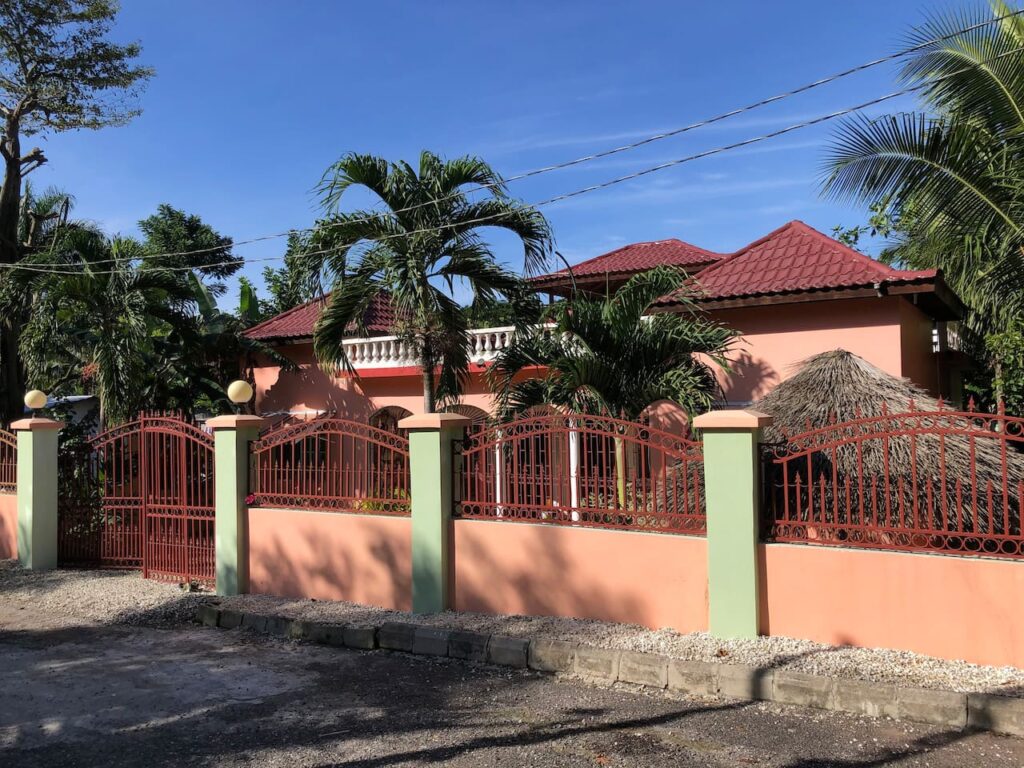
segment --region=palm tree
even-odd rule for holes
[[[726,355],[737,332],[702,316],[693,303],[683,313],[650,313],[657,299],[682,290],[688,277],[682,272],[669,267],[660,267],[634,276],[607,299],[579,297],[551,305],[536,330],[517,333],[507,348],[500,352],[489,374],[502,417],[545,404],[573,411],[636,420],[649,405],[660,400],[671,400],[691,414],[707,410],[721,388],[707,360],[727,369]],[[615,449],[620,501],[625,502],[624,442],[616,439]],[[542,378],[522,374],[536,367],[548,371]]]
[[[212,291],[194,272],[187,272],[187,278],[191,293],[189,323],[177,325],[170,333],[155,336],[154,362],[163,369],[157,375],[149,377],[153,391],[147,395],[147,402],[162,403],[176,402],[188,412],[198,409],[217,412],[230,407],[224,385],[242,375],[250,379],[254,359],[258,354],[286,371],[295,369],[294,362],[271,346],[246,336],[244,331],[257,320],[256,307],[257,298],[251,285],[241,284],[239,314],[234,314],[220,310]]]
[[[478,303],[490,303],[502,297],[517,300],[525,293],[521,278],[498,264],[479,232],[482,226],[496,227],[515,234],[523,244],[527,272],[542,270],[553,246],[549,224],[537,210],[508,197],[503,178],[481,159],[467,156],[448,161],[424,150],[417,169],[404,162],[390,162],[370,155],[348,154],[328,169],[321,186],[326,214],[311,239],[310,258],[318,258],[318,269],[333,281],[333,289],[315,329],[314,349],[322,365],[351,367],[342,342],[360,324],[370,304],[381,297],[391,301],[397,319],[395,333],[414,349],[422,371],[425,412],[433,412],[439,400],[456,399],[469,368],[468,317],[451,293],[456,284],[466,285]],[[341,212],[338,207],[346,191],[362,186],[378,197],[383,209]],[[466,185],[479,187],[472,196]]]
[[[100,400],[100,425],[127,418],[139,407],[148,375],[152,337],[189,324],[187,309],[193,298],[178,276],[164,269],[143,265],[144,249],[134,240],[118,238],[110,239],[95,230],[75,229],[58,238],[53,250],[40,255],[45,261],[67,263],[67,270],[32,273],[33,310],[20,338],[20,349],[31,380],[36,386],[60,389],[86,379]]]
[[[865,203],[883,203],[895,225],[897,239],[885,258],[910,267],[942,267],[950,283],[971,308],[970,325],[982,334],[1005,327],[1024,311],[1024,78],[1024,17],[1006,17],[1014,11],[1002,0],[991,0],[991,14],[978,10],[936,18],[914,32],[913,41],[923,45],[903,64],[901,81],[920,90],[926,112],[849,120],[839,128],[826,163],[825,193],[833,197]],[[958,31],[994,18],[998,20],[964,33]]]

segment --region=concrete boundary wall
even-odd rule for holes
[[[566,616],[637,624],[654,629],[669,627],[684,633],[707,630],[707,543],[700,537],[561,526],[455,519],[454,524],[454,609],[493,614]]]
[[[12,493],[0,493],[0,559],[13,559],[18,557],[17,548],[17,495]]]
[[[406,611],[411,609],[411,520],[407,518],[358,513],[320,512],[290,509],[250,508],[248,512],[249,588],[250,593],[346,601]]]
[[[1024,564],[1006,560],[807,545],[762,543],[757,546],[759,569],[760,634],[804,639],[835,645],[888,648],[987,665],[1024,667]],[[512,521],[452,520],[451,584],[454,610],[499,615],[559,616],[636,624],[653,629],[670,628],[683,633],[709,630],[707,541],[699,537],[510,522]],[[252,593],[346,601],[405,611],[412,610],[412,526],[410,518],[253,507],[248,512],[248,554]],[[0,494],[0,556],[14,557],[16,515],[12,497]]]
[[[1024,666],[1024,562],[953,555],[937,555],[809,545],[761,544],[761,633],[806,639],[829,644],[900,649],[948,659],[961,659],[978,664]]]

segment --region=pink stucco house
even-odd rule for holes
[[[597,294],[612,290],[636,273],[664,263],[684,268],[696,281],[702,306],[717,319],[740,331],[743,337],[733,352],[731,371],[720,373],[724,402],[739,407],[760,397],[789,375],[797,363],[814,353],[837,348],[849,350],[891,374],[907,377],[933,394],[959,399],[963,356],[949,348],[947,324],[959,319],[963,307],[936,270],[907,271],[890,268],[795,220],[731,254],[715,253],[675,239],[631,244],[574,266],[533,280],[540,293],[564,297],[572,287]],[[416,363],[390,333],[393,315],[383,303],[372,306],[364,320],[370,336],[345,342],[359,377],[322,371],[313,358],[311,337],[321,303],[309,302],[251,328],[247,335],[272,344],[299,365],[299,371],[288,372],[262,363],[254,368],[257,412],[305,414],[327,411],[388,426],[398,417],[421,409],[421,384]],[[493,405],[481,374],[513,332],[507,327],[474,330],[473,371],[460,410],[470,416],[485,417]],[[657,311],[678,311],[681,301],[669,295],[660,301]]]

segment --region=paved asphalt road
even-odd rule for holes
[[[0,766],[137,766],[148,768],[191,766],[582,766],[1024,766],[1024,741],[772,705],[674,699],[523,673],[387,654],[337,650],[211,629],[162,630],[90,625],[69,619],[41,619],[0,599]]]

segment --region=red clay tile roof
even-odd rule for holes
[[[584,262],[572,269],[576,278],[609,274],[632,274],[663,264],[686,267],[695,275],[694,282],[702,290],[701,299],[710,301],[796,293],[873,287],[879,283],[896,284],[935,282],[938,274],[936,270],[907,271],[894,269],[852,249],[799,221],[792,221],[730,255],[717,254],[674,239],[630,245]],[[246,333],[250,338],[265,340],[311,338],[322,300],[317,300],[292,309],[249,329]],[[390,303],[382,297],[370,307],[365,320],[368,333],[392,333],[396,317]],[[568,273],[563,271],[533,279],[538,287],[548,281],[564,283]],[[667,307],[678,301],[674,296],[666,296],[657,303]]]
[[[701,271],[695,278],[705,300],[710,300],[773,295],[797,292],[872,287],[880,283],[904,283],[935,280],[937,270],[909,271],[894,269],[852,249],[799,221],[792,221]],[[658,303],[673,303],[670,296]]]
[[[659,265],[679,266],[691,270],[702,268],[722,258],[723,254],[714,253],[676,239],[667,239],[656,241],[631,244],[580,263],[572,268],[572,273],[577,279],[596,276],[639,272],[647,270]],[[570,277],[568,270],[563,270],[534,278],[532,282],[536,284],[545,284],[551,282],[562,282]]]
[[[266,341],[306,338],[312,337],[315,324],[319,316],[321,308],[328,298],[329,294],[321,299],[316,299],[295,307],[250,328],[244,334],[250,338]],[[364,317],[365,330],[372,334],[391,334],[395,325],[395,313],[391,304],[387,297],[378,295],[370,305]]]

